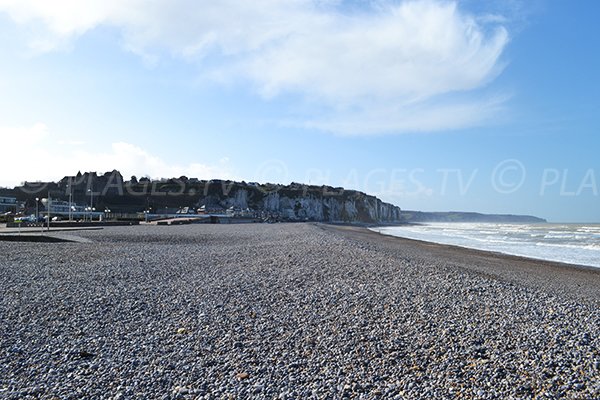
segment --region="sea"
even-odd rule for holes
[[[537,259],[562,262],[572,264],[591,266],[600,268],[600,224],[543,223],[529,224],[483,223],[426,223],[428,224],[370,228],[373,230],[388,235],[437,243],[520,256]]]

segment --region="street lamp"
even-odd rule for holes
[[[69,220],[71,223],[72,219],[72,208],[73,210],[72,201],[72,184],[67,185],[67,186],[69,189]]]
[[[50,229],[51,211],[51,202],[50,191],[48,191],[47,206],[47,230],[49,233]]]
[[[39,198],[37,197],[35,198],[36,202],[36,225],[39,221]]]
[[[93,206],[93,193],[92,189],[88,189],[88,191],[90,194],[90,206],[89,209],[90,207],[90,211]],[[91,214],[90,216],[90,222],[91,220]]]

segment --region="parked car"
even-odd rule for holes
[[[19,216],[14,218],[14,222],[17,223],[34,223],[36,222],[36,218],[34,214],[27,216]]]

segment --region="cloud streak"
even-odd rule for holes
[[[302,98],[314,112],[299,117],[298,123],[341,134],[372,134],[456,129],[482,124],[482,114],[489,120],[497,113],[497,93],[487,94],[485,89],[503,70],[502,55],[510,39],[502,18],[471,15],[460,8],[456,2],[431,0],[398,2],[394,1],[373,2],[360,9],[349,9],[344,1],[290,0],[258,0],[253,2],[221,1],[161,0],[146,3],[139,0],[108,0],[83,2],[72,0],[45,2],[30,0],[0,0],[0,10],[6,11],[17,24],[42,24],[47,32],[32,38],[32,44],[44,51],[64,45],[98,26],[109,26],[120,30],[125,48],[149,59],[161,58],[166,53],[198,65],[203,77],[224,82],[251,86],[265,99],[273,99],[290,94]]]

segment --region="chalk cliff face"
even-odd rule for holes
[[[296,220],[306,220],[336,222],[395,222],[400,220],[400,208],[391,204],[385,203],[376,197],[367,195],[361,192],[328,187],[304,186],[296,184],[286,186],[260,187],[248,187],[238,186],[226,196],[217,196],[201,199],[200,203],[207,202],[225,207],[249,208],[278,214],[285,219]]]
[[[232,207],[243,210],[249,209],[274,214],[282,219],[336,222],[364,222],[368,223],[385,222],[396,222],[400,220],[400,208],[391,204],[385,203],[377,198],[358,191],[322,186],[312,186],[293,183],[289,185],[281,185],[220,181],[201,182],[196,192],[201,194],[197,196],[195,206],[216,209],[220,208],[225,209]]]

